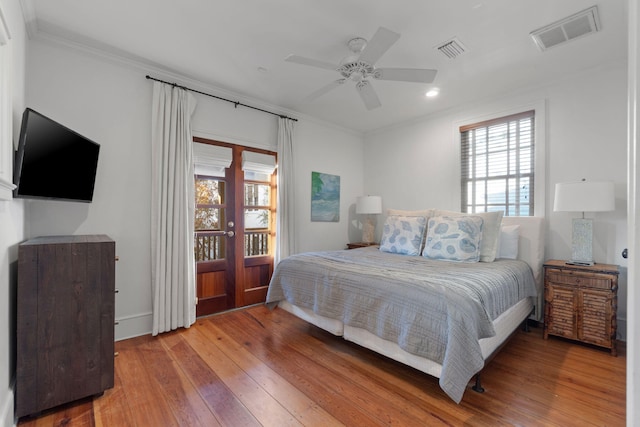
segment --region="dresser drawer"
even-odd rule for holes
[[[612,289],[614,286],[614,282],[611,275],[594,273],[586,273],[550,268],[546,269],[546,280],[550,282],[555,283],[579,287],[584,287],[608,290]]]

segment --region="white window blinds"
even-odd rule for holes
[[[232,149],[228,147],[223,147],[214,145],[198,143],[194,143],[193,151],[194,171],[195,175],[216,176],[224,176],[226,168],[230,167],[232,160]]]
[[[461,207],[463,212],[504,211],[505,216],[532,216],[534,211],[534,110],[461,127]]]
[[[248,151],[244,150],[242,153],[242,169],[246,172],[254,172],[254,173],[270,175],[275,171],[276,165],[276,158],[272,155]]]

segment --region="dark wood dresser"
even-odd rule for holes
[[[80,235],[39,237],[25,242],[19,246],[18,265],[17,310],[16,397],[16,417],[31,415],[53,407],[82,398],[103,393],[114,385],[114,316],[115,294],[115,242],[106,235]]]
[[[586,266],[568,265],[565,261],[557,260],[549,260],[544,264],[545,272],[544,287],[545,297],[544,340],[551,334],[603,347],[610,349],[612,355],[617,355],[616,342],[617,314],[618,266],[606,264],[597,264],[593,266]]]

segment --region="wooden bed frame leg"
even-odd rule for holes
[[[485,391],[481,384],[480,371],[475,376],[475,383],[471,388],[478,393],[484,393]],[[489,360],[490,362],[493,358],[499,349],[500,350],[509,340],[517,331],[517,327],[511,334],[509,338],[502,343],[498,348],[493,351],[491,355],[485,359],[485,367]],[[525,332],[530,332],[529,323],[528,318],[534,313],[535,309],[534,308],[524,320],[521,325],[521,326]]]
[[[475,385],[472,386],[472,389],[478,393],[484,393],[485,389],[481,386],[480,373],[477,373],[475,379]]]

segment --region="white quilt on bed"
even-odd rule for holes
[[[355,250],[306,253],[292,256],[280,262],[273,275],[266,301],[270,306],[284,299],[292,304],[313,310],[317,314],[341,321],[346,325],[365,329],[384,339],[395,342],[407,352],[436,361],[443,366],[439,385],[454,401],[459,402],[470,378],[483,367],[484,362],[478,340],[495,334],[492,321],[511,306],[523,298],[538,295],[529,264],[515,260],[499,260],[492,263],[460,263],[429,260],[423,257],[398,255],[380,252],[375,247]]]

